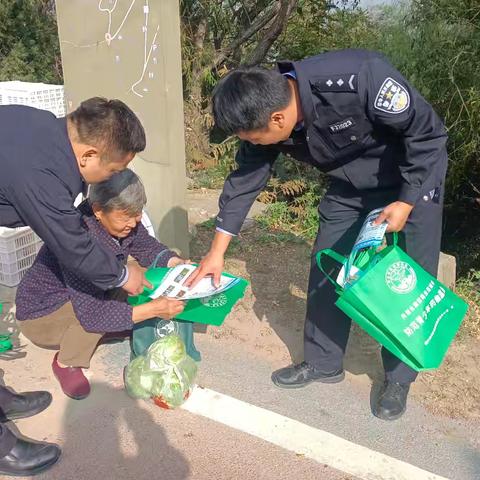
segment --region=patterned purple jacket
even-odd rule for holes
[[[111,291],[102,291],[93,284],[61,265],[51,251],[44,245],[41,249],[33,265],[23,278],[17,290],[16,299],[16,312],[17,320],[29,320],[45,316],[57,310],[69,301],[72,303],[74,311],[79,321],[86,331],[103,333],[127,330],[133,328],[132,315],[132,307],[125,302],[111,298]],[[95,218],[88,203],[84,202],[78,207],[83,215],[83,225],[93,238],[105,248],[114,252],[119,259],[126,264],[129,254],[143,267],[148,267],[155,262],[158,267],[166,266],[170,258],[177,255],[150,235],[141,223],[125,238],[120,241],[111,236]]]

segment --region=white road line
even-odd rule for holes
[[[182,408],[192,413],[197,414],[238,430],[244,432],[298,454],[302,454],[318,462],[365,480],[447,480],[447,479],[391,457],[346,440],[327,432],[312,427],[292,419],[208,389],[197,387]]]

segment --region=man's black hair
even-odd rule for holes
[[[120,154],[137,153],[143,151],[146,145],[146,138],[144,129],[140,121],[133,111],[123,102],[115,99],[111,100],[99,97],[94,97],[82,102],[76,110],[69,114],[68,118],[74,125],[79,142],[96,146],[100,146],[105,149],[107,153],[112,152]]]
[[[286,108],[291,100],[291,91],[287,80],[278,70],[270,70],[260,67],[240,67],[230,73],[218,83],[213,94],[213,113],[216,126],[229,135],[266,128],[273,112]]]

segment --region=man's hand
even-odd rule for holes
[[[149,288],[153,288],[151,284],[146,280],[144,273],[144,269],[136,264],[132,263],[127,265],[128,273],[128,281],[121,287],[130,295],[137,295],[142,293],[145,287]]]
[[[201,261],[198,268],[190,275],[184,284],[187,287],[192,288],[203,278],[207,276],[213,276],[213,281],[216,288],[220,283],[220,279],[224,266],[224,258],[223,254],[210,251]]]
[[[213,242],[210,250],[200,263],[198,268],[190,275],[184,283],[185,287],[193,288],[197,283],[205,277],[210,275],[213,276],[213,282],[216,288],[220,283],[220,279],[224,266],[224,255],[232,238],[232,235],[217,231],[215,234]]]
[[[387,232],[400,232],[404,227],[413,208],[413,206],[407,203],[399,201],[396,201],[386,206],[382,212],[378,216],[374,223],[378,225],[386,221],[388,222]]]

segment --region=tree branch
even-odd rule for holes
[[[232,41],[229,46],[219,53],[215,58],[213,68],[217,68],[234,52],[243,44],[264,27],[278,14],[280,6],[280,2],[277,2],[266,9],[262,16],[257,17],[253,23],[243,32]]]
[[[280,0],[280,7],[276,16],[263,37],[250,55],[246,63],[248,65],[257,65],[265,58],[272,45],[282,32],[285,27],[292,12],[296,6],[298,0]]]

